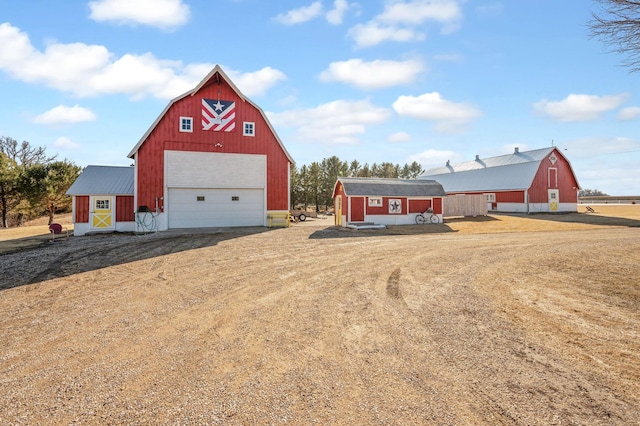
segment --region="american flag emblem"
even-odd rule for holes
[[[229,132],[235,129],[235,102],[222,100],[202,99],[202,122],[203,130],[222,131]]]

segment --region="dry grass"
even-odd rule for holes
[[[13,251],[37,246],[46,243],[49,239],[50,235],[48,223],[48,217],[43,217],[25,223],[23,226],[7,228],[0,228],[0,254]],[[57,215],[54,221],[63,225],[63,227],[71,233],[73,230],[72,214]]]
[[[0,256],[0,343],[0,424],[244,424],[561,425],[630,425],[640,418],[640,223],[637,207],[597,206],[598,214],[546,216],[493,215],[487,218],[455,219],[441,225],[395,227],[380,231],[353,231],[330,226],[330,219],[301,223],[285,229],[239,229],[197,234],[105,235],[78,238]]]

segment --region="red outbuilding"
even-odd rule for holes
[[[417,215],[430,209],[434,215],[434,222],[443,223],[443,199],[446,195],[443,188],[437,181],[429,180],[341,177],[336,182],[333,193],[336,225],[346,226],[367,223],[386,225],[400,225],[415,224]]]
[[[134,160],[133,181],[133,208],[135,212],[135,230],[139,232],[158,231],[176,228],[248,226],[266,226],[271,215],[288,214],[289,207],[290,169],[293,161],[261,108],[244,96],[218,65],[192,90],[172,100],[127,156]],[[94,211],[96,206],[84,205],[94,199],[93,194],[83,192],[82,197],[75,200],[74,222],[87,222],[86,231],[118,230],[117,222],[110,224],[110,228],[93,229],[84,211]],[[90,183],[89,176],[79,176],[80,183]],[[110,202],[108,208],[118,209],[114,202]],[[103,203],[97,207],[105,208]]]
[[[579,185],[570,163],[562,152],[555,147],[550,147],[522,152],[516,147],[512,154],[483,158],[476,156],[475,160],[453,165],[448,162],[445,166],[428,170],[417,179],[436,180],[441,183],[448,196],[459,194],[481,194],[485,197],[488,210],[494,211],[527,213],[546,212],[576,212],[577,208]]]

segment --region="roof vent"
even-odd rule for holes
[[[480,158],[478,154],[476,154],[475,160],[478,161],[480,160]]]
[[[446,165],[447,167],[450,166],[450,160],[447,160]]]
[[[517,154],[519,153],[519,147],[515,147],[514,153]]]

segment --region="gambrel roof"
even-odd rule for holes
[[[446,196],[444,189],[438,182],[431,180],[424,180],[381,178],[371,178],[339,177],[336,183],[336,187],[339,182],[343,184],[344,191],[347,196],[358,196],[411,197],[429,197],[433,196],[440,197]]]
[[[242,101],[250,104],[258,110],[288,159],[293,165],[294,161],[286,149],[284,145],[262,109],[248,98],[243,95],[237,87],[225,73],[219,65],[216,65],[208,75],[204,77],[202,81],[193,89],[171,100],[169,103],[144,134],[127,156],[132,159],[136,153],[162,119],[174,104],[180,100],[189,96],[194,96],[205,86],[211,81],[217,81],[221,78],[237,94]]]
[[[441,183],[447,192],[491,191],[512,190],[525,190],[530,188],[542,161],[548,158],[554,150],[568,162],[560,152],[553,147],[521,152],[517,149],[511,154],[481,159],[477,156],[475,160],[453,165],[447,164],[443,167],[432,168],[423,173],[418,179],[434,179]]]
[[[134,167],[102,166],[88,165],[81,173],[76,180],[66,192],[67,195],[134,195]]]

